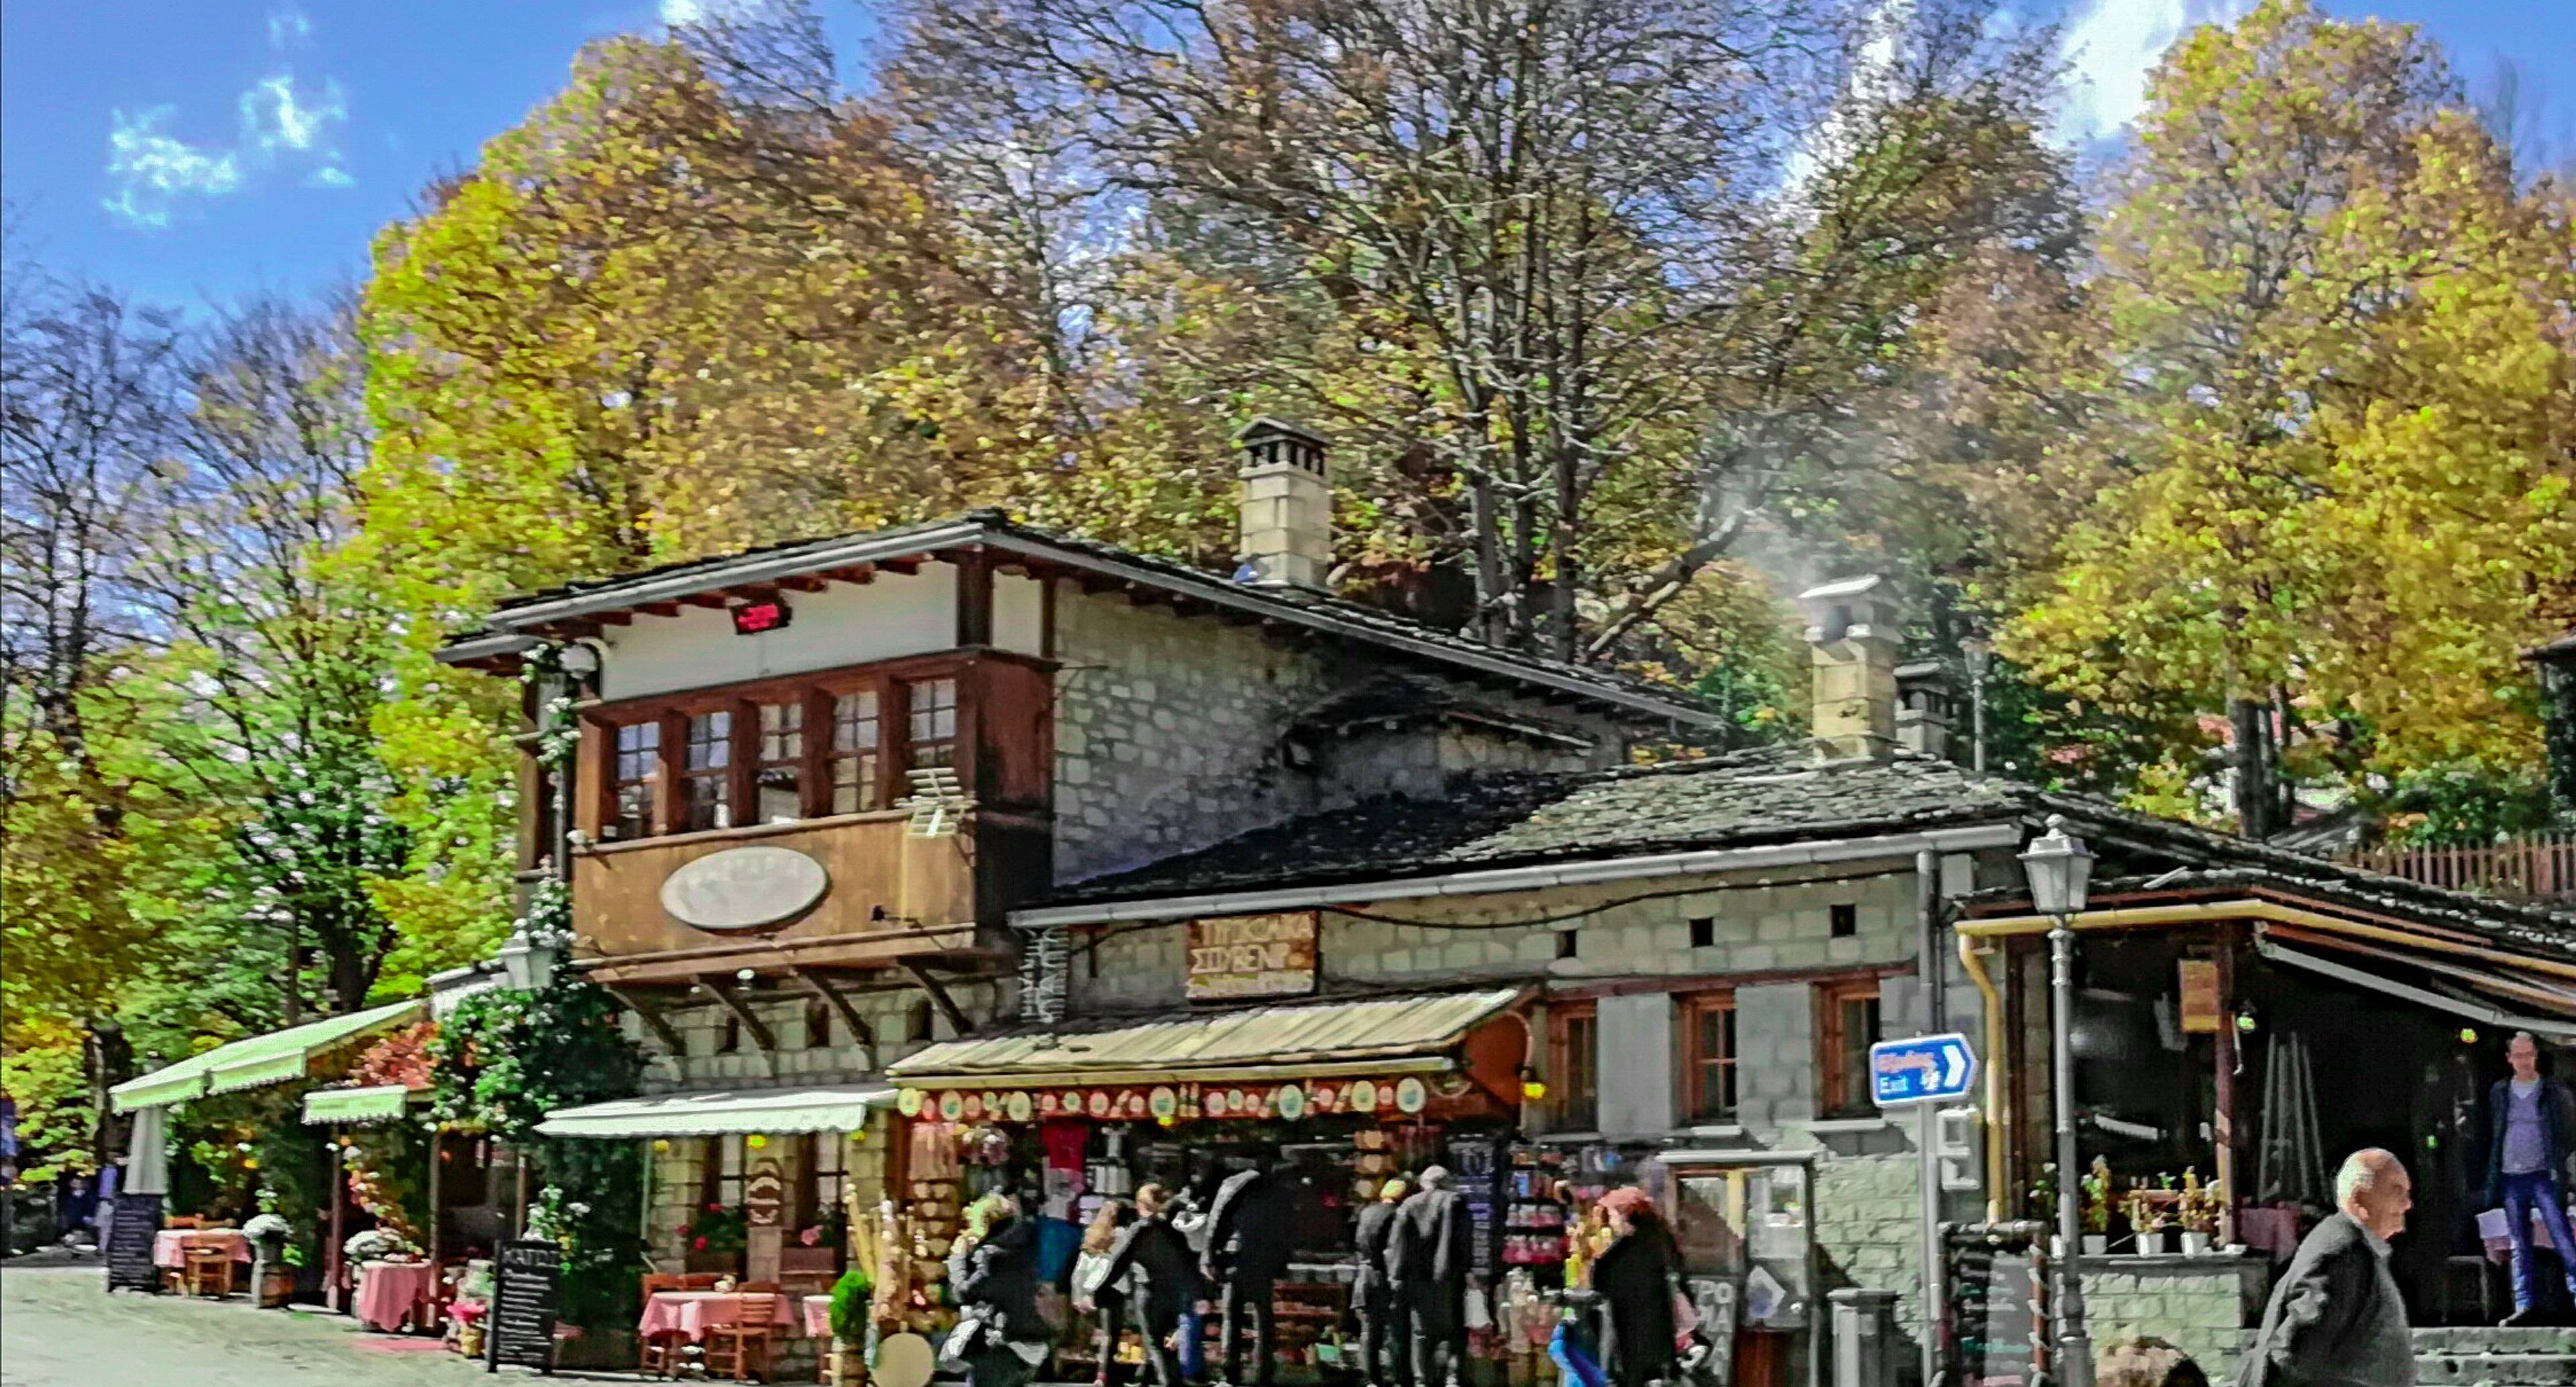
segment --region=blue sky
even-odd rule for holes
[[[19,210],[29,250],[52,268],[86,274],[160,301],[191,302],[267,289],[305,291],[364,274],[369,238],[434,174],[473,164],[482,141],[513,124],[559,87],[580,44],[610,33],[659,29],[668,8],[720,0],[449,0],[428,4],[364,0],[222,3],[217,0],[13,0],[0,10],[0,189]],[[2069,29],[2080,86],[2060,121],[2071,132],[2112,132],[2133,108],[2146,66],[2188,23],[2240,13],[2249,0],[2070,0]],[[2569,0],[2371,0],[2328,8],[2422,22],[2448,46],[2465,76],[2481,78],[2498,53],[2520,58],[2530,74],[2576,73],[2576,25]],[[2546,93],[2548,132],[2563,144],[2576,107],[2576,75]],[[844,41],[866,28],[857,0],[823,0],[827,17]]]

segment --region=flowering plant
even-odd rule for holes
[[[292,1231],[292,1225],[285,1217],[274,1212],[263,1212],[246,1221],[241,1232],[252,1242],[264,1242],[285,1239]]]
[[[570,1199],[559,1185],[549,1184],[542,1189],[530,1208],[527,1223],[528,1235],[560,1244],[567,1259],[573,1253],[578,1223],[592,1211],[587,1202]]]
[[[400,1233],[389,1229],[379,1228],[362,1231],[348,1238],[343,1246],[347,1261],[361,1263],[367,1261],[419,1255],[420,1249]]]
[[[740,1252],[747,1244],[747,1222],[741,1210],[723,1204],[707,1203],[690,1224],[682,1225],[676,1230],[693,1250],[719,1253]]]

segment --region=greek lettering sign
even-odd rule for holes
[[[1881,1107],[1960,1098],[1968,1094],[1976,1071],[1975,1057],[1965,1036],[1954,1033],[1878,1042],[1870,1048],[1870,1075],[1873,1101]]]
[[[1186,994],[1189,1000],[1227,1000],[1311,994],[1316,984],[1317,915],[1313,912],[1284,913],[1194,920],[1189,923]]]

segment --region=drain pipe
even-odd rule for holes
[[[1920,1340],[1921,1382],[1929,1386],[1940,1382],[1940,1330],[1946,1319],[1948,1291],[1941,1255],[1939,1228],[1943,1202],[1937,1146],[1938,1102],[1916,1103],[1920,1204],[1920,1251],[1925,1320]],[[1924,996],[1924,1033],[1939,1034],[1947,1031],[1947,1011],[1940,944],[1941,916],[1940,854],[1926,846],[1915,853],[1916,910],[1918,929],[1918,980]]]

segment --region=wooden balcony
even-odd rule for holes
[[[931,837],[914,836],[903,811],[885,811],[597,845],[576,856],[573,881],[575,955],[599,981],[616,984],[671,984],[747,969],[772,975],[802,968],[886,968],[926,961],[979,963],[978,922],[993,923],[1025,883],[1044,884],[1046,840],[1043,824],[1019,816],[969,810],[954,831]],[[821,865],[827,883],[812,909],[778,927],[758,930],[705,930],[674,919],[661,900],[664,882],[685,863],[749,845],[791,849]]]
[[[2385,848],[2364,850],[2344,857],[2347,864],[2424,884],[2521,901],[2555,904],[2576,901],[2576,834],[2536,834],[2496,844],[2457,848]]]

